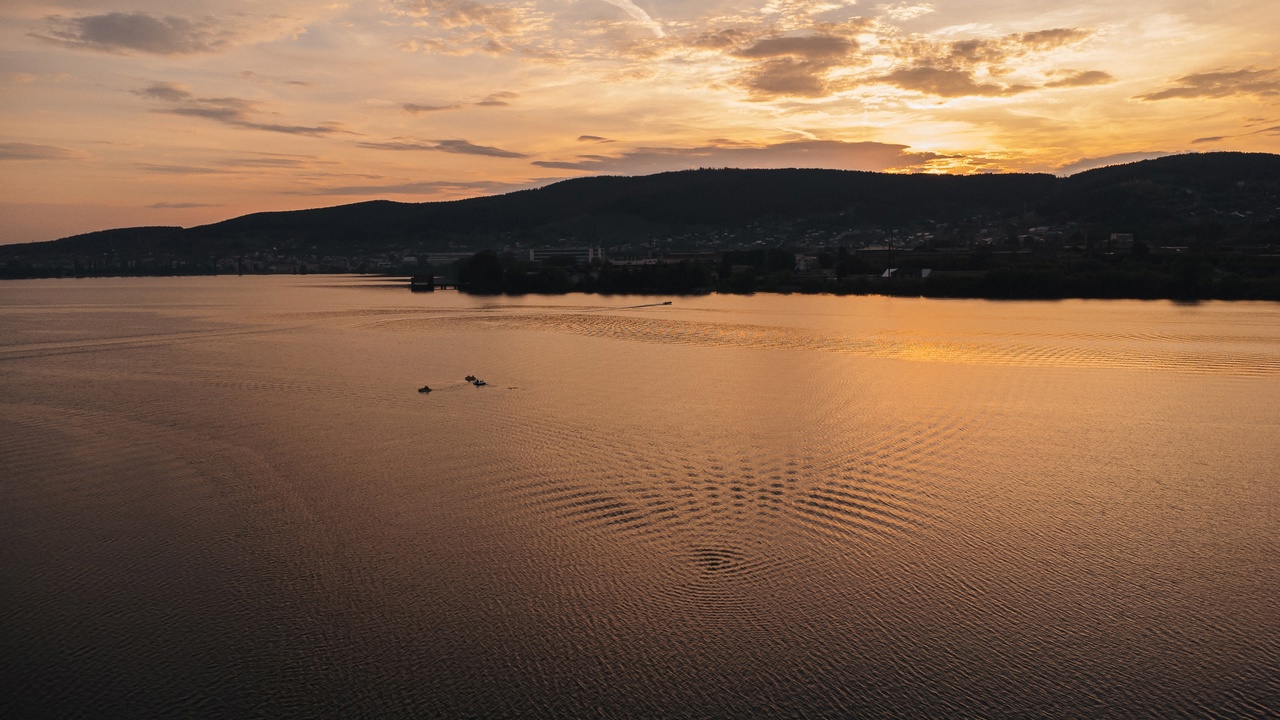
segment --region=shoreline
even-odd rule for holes
[[[1038,272],[1021,273],[998,270],[961,277],[937,275],[927,278],[883,278],[879,276],[858,276],[837,281],[788,283],[762,282],[756,287],[737,289],[726,286],[727,280],[714,287],[704,286],[686,289],[639,288],[624,290],[587,289],[575,287],[556,289],[489,288],[477,290],[449,280],[449,288],[424,292],[456,292],[478,296],[568,295],[577,294],[605,296],[693,297],[714,294],[731,295],[775,294],[782,295],[878,296],[913,298],[1027,301],[1102,300],[1160,300],[1184,303],[1211,301],[1251,301],[1280,302],[1280,281],[1228,285],[1184,288],[1193,292],[1160,292],[1154,286],[1139,287],[1100,286],[1097,282],[1084,283],[1091,286],[1078,289],[1093,291],[1070,292],[1071,278],[1052,278]],[[341,277],[385,281],[389,289],[410,290],[410,276],[365,273],[193,273],[150,274],[94,274],[17,277],[0,276],[0,280],[78,280],[143,278],[278,277]]]

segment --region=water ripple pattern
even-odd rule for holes
[[[953,455],[974,425],[955,417],[929,415],[907,425],[877,426],[875,433],[856,440],[838,437],[817,440],[805,453],[780,456],[769,446],[744,446],[732,454],[665,437],[619,439],[565,423],[514,426],[505,437],[510,457],[491,468],[490,503],[529,528],[564,526],[567,532],[600,534],[603,544],[635,547],[635,551],[679,560],[656,569],[651,598],[667,617],[696,617],[705,625],[752,622],[764,626],[777,619],[761,607],[760,594],[795,583],[812,561],[810,547],[827,547],[853,562],[920,535],[947,532],[950,516],[961,511],[962,459]],[[546,462],[546,448],[559,448],[554,462]],[[854,422],[847,417],[829,419],[834,427]]]

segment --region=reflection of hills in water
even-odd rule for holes
[[[443,315],[385,318],[370,324],[378,328],[392,330],[520,329],[559,332],[612,339],[643,342],[756,349],[812,350],[870,357],[967,364],[1160,370],[1202,374],[1265,376],[1280,373],[1280,349],[1271,337],[1088,332],[1060,334],[1020,332],[966,335],[963,339],[901,331],[866,334],[803,328],[572,312],[465,316]]]

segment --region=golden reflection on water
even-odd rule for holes
[[[361,289],[356,281],[281,278],[12,284],[0,312],[1,541],[9,553],[3,611],[15,653],[45,659],[17,672],[23,698],[72,716],[94,710],[160,714],[451,716],[861,716],[1265,716],[1279,695],[1280,467],[1280,308],[1266,304],[1030,303],[782,296],[677,298],[661,307],[633,297],[488,298]]]
[[[951,363],[1046,367],[1119,368],[1259,376],[1280,373],[1280,347],[1274,337],[1257,337],[1154,335],[1145,332],[1065,335],[987,332],[964,340],[933,335],[919,328],[903,332],[882,330],[869,334],[791,327],[715,323],[699,320],[675,320],[607,314],[561,313],[551,314],[526,314],[474,317],[435,316],[380,319],[366,324],[370,328],[401,332],[452,331],[470,328],[549,331],[638,342],[760,349],[811,350],[877,358]]]

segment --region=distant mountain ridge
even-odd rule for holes
[[[804,220],[833,227],[917,227],[962,221],[1091,224],[1113,232],[1159,233],[1179,224],[1215,222],[1214,218],[1246,221],[1254,235],[1274,232],[1280,212],[1280,155],[1259,153],[1205,153],[1173,156],[1096,169],[1063,178],[1047,174],[911,175],[817,169],[702,169],[641,176],[602,176],[565,180],[537,189],[447,202],[405,203],[382,200],[298,211],[256,213],[194,228],[152,227],[111,229],[45,242],[0,247],[0,256],[34,252],[66,253],[109,252],[128,256],[148,252],[200,255],[292,249],[310,252],[368,252],[380,249],[415,249],[422,252],[458,247],[497,247],[508,242],[601,244],[693,229],[705,232],[757,223],[791,223]]]

